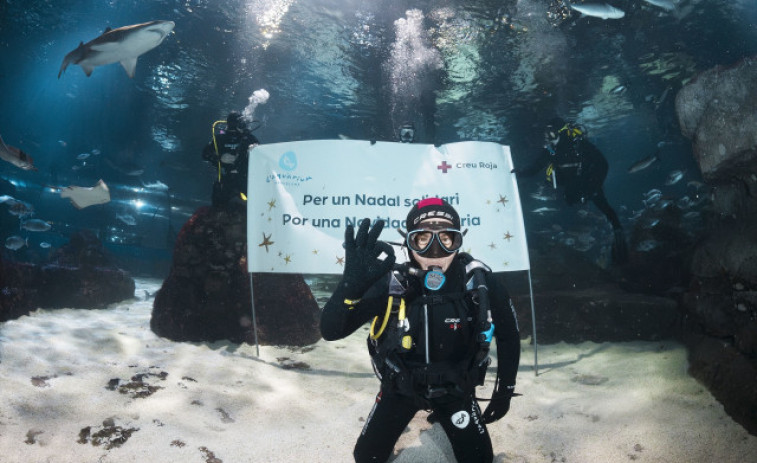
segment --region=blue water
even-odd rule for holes
[[[244,110],[255,90],[266,89],[271,97],[253,110],[260,127],[255,133],[265,143],[318,138],[396,139],[396,128],[406,120],[416,123],[420,142],[440,144],[464,140],[485,140],[511,145],[515,164],[525,164],[540,149],[543,123],[555,114],[580,122],[612,165],[605,186],[607,197],[628,225],[643,206],[643,194],[655,187],[675,201],[688,194],[687,182],[700,179],[689,141],[681,136],[674,110],[675,93],[698,73],[717,65],[730,66],[757,53],[757,3],[753,0],[681,0],[672,13],[638,0],[610,0],[627,15],[621,20],[548,16],[548,12],[568,12],[559,1],[502,1],[292,0],[224,1],[198,0],[62,1],[0,0],[0,96],[0,134],[8,144],[32,154],[39,172],[24,172],[7,163],[0,164],[0,176],[16,186],[15,196],[34,205],[37,217],[54,223],[52,232],[30,235],[30,247],[11,253],[18,260],[43,259],[42,240],[60,246],[73,229],[96,230],[115,254],[138,260],[144,255],[169,259],[176,232],[198,206],[208,204],[214,173],[199,157],[211,134],[211,123],[233,110]],[[156,48],[140,57],[134,80],[117,64],[97,67],[89,78],[75,65],[57,79],[63,57],[80,43],[96,38],[108,26],[113,28],[158,19],[175,21],[174,33]],[[45,186],[92,185],[102,177],[111,188],[113,201],[105,206],[76,211],[56,198]],[[578,211],[557,200],[549,205],[562,211],[550,218],[526,215],[531,240],[555,239],[544,231],[552,222],[579,229]],[[526,212],[545,204],[529,196],[541,187],[541,177],[519,182]],[[638,176],[626,173],[631,163],[658,150],[661,160]],[[104,159],[138,164],[146,170],[141,177],[126,176],[105,164]],[[16,231],[17,221],[0,206],[2,240]],[[683,181],[666,187],[665,179],[676,168],[686,172]],[[166,191],[145,191],[141,184],[159,180],[171,188]],[[137,226],[128,226],[115,217],[127,213],[137,218]],[[594,221],[598,237],[607,231],[606,223]],[[97,150],[84,164],[75,157]],[[608,92],[620,84],[627,89],[618,95]]]

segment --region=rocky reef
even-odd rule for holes
[[[682,133],[692,140],[693,151],[711,196],[712,210],[707,222],[708,229],[704,239],[695,246],[689,266],[691,281],[681,299],[684,322],[683,337],[689,348],[690,373],[709,388],[731,416],[753,434],[757,434],[757,63],[754,57],[727,67],[717,67],[702,73],[679,92],[676,98],[676,109]]]
[[[73,233],[68,243],[57,250],[48,263],[42,264],[19,263],[5,260],[0,256],[0,322],[17,318],[39,308],[71,308],[98,309],[134,296],[135,282],[128,274],[111,264],[101,242],[89,231]]]
[[[172,267],[155,299],[150,327],[156,334],[177,341],[210,342],[220,340],[255,343],[251,302],[250,279],[247,268],[246,215],[244,210],[203,207],[197,210],[180,232],[176,242]],[[314,343],[321,337],[318,326],[319,308],[302,274],[253,274],[253,284],[258,342],[262,344],[300,346]]]

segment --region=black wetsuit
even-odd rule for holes
[[[598,148],[582,136],[572,138],[563,133],[553,152],[545,148],[538,159],[528,167],[517,172],[526,176],[530,176],[552,163],[557,186],[563,188],[565,199],[569,205],[579,202],[591,200],[610,222],[614,230],[621,230],[621,224],[617,215],[608,202],[603,190],[603,184],[608,172],[608,162]]]
[[[213,206],[224,206],[233,202],[244,204],[240,197],[240,193],[247,194],[248,154],[249,145],[259,143],[258,139],[248,131],[233,131],[223,131],[216,136],[215,145],[212,139],[205,147],[202,154],[203,159],[220,168],[219,178],[216,178],[213,188],[212,202]],[[229,154],[235,157],[234,161],[230,163],[220,162],[223,154]]]
[[[447,280],[439,291],[426,290],[417,278],[411,276],[405,296],[412,346],[409,351],[395,354],[403,366],[401,375],[391,375],[377,366],[382,378],[381,388],[354,450],[355,462],[385,462],[389,457],[397,440],[415,414],[422,409],[433,409],[435,421],[441,424],[450,441],[458,462],[473,463],[490,463],[493,458],[492,444],[475,397],[475,385],[465,381],[471,374],[480,376],[480,371],[471,373],[469,366],[478,351],[476,313],[478,309],[465,289],[465,264],[458,254],[445,274]],[[377,316],[382,319],[387,307],[389,276],[370,288],[354,309],[345,304],[342,289],[337,289],[325,306],[321,318],[321,333],[327,341],[346,337]],[[486,274],[496,339],[499,385],[514,387],[520,354],[520,343],[517,323],[508,293]],[[428,360],[426,352],[425,320],[428,316]],[[449,382],[453,377],[461,381]]]

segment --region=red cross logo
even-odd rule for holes
[[[448,169],[449,169],[453,166],[448,164],[444,160],[441,165],[437,166],[437,169],[442,170],[442,172],[446,174]]]

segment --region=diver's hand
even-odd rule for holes
[[[221,163],[228,164],[232,164],[236,161],[237,157],[238,156],[228,153],[224,153],[221,157],[220,159]]]
[[[512,392],[508,390],[502,392],[498,392],[494,394],[489,404],[482,415],[483,420],[485,424],[493,423],[506,415],[509,410],[512,396]]]
[[[344,271],[342,280],[345,296],[350,299],[359,299],[373,284],[390,271],[395,261],[394,251],[390,245],[382,241],[377,240],[384,226],[384,221],[378,221],[369,230],[370,220],[366,217],[360,223],[357,233],[353,236],[354,230],[353,225],[348,225],[345,231],[345,239],[344,243],[346,258]],[[378,259],[382,252],[387,256],[382,260]]]

